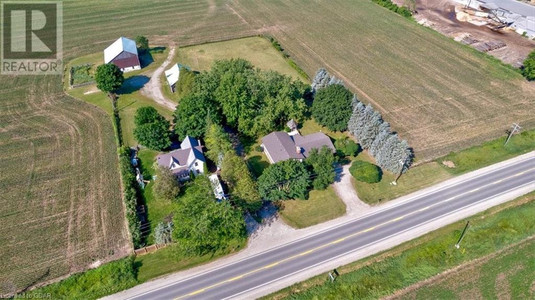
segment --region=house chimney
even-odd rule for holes
[[[297,154],[301,154],[302,150],[301,147],[297,146],[296,147],[296,152]]]

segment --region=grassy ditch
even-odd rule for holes
[[[333,283],[327,280],[327,275],[323,274],[297,284],[265,297],[265,299],[354,299],[379,298],[387,295],[463,263],[489,254],[500,250],[535,234],[535,193],[532,192],[515,200],[485,211],[470,218],[471,225],[459,250],[454,247],[465,224],[466,220],[457,222],[376,255],[339,268],[340,277]]]

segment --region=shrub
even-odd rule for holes
[[[379,167],[373,164],[367,162],[361,161],[354,161],[352,165],[349,170],[352,176],[357,180],[362,182],[371,183],[378,183],[381,179],[381,171]]]
[[[522,73],[525,78],[530,81],[535,80],[535,50],[533,50],[524,61],[523,64]]]
[[[360,149],[360,145],[355,142],[347,137],[342,137],[344,138],[337,139],[335,142],[335,147],[337,151],[345,156],[355,156],[359,153]]]
[[[156,226],[154,235],[155,237],[155,243],[159,245],[167,244],[172,242],[172,238],[173,224],[172,222],[161,222]]]

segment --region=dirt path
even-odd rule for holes
[[[168,56],[161,66],[156,69],[150,76],[150,80],[145,84],[141,90],[142,94],[153,99],[157,103],[173,111],[175,110],[176,104],[170,100],[164,97],[162,92],[159,78],[169,64],[173,60],[176,48],[176,45],[171,45],[170,50]]]
[[[357,194],[351,182],[351,176],[349,172],[350,165],[345,165],[337,172],[337,176],[333,187],[336,193],[340,198],[346,205],[346,215],[351,216],[359,215],[367,211],[370,207],[369,205],[359,199]]]

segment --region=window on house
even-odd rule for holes
[[[198,162],[195,162],[195,166],[198,166]]]

